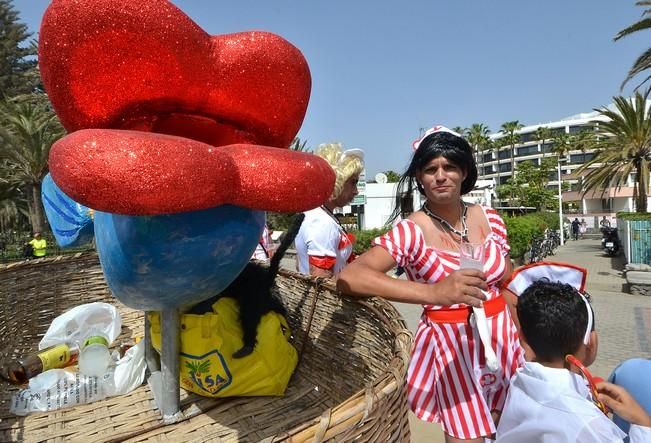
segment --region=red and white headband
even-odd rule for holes
[[[412,143],[413,150],[416,151],[420,145],[422,141],[428,136],[434,133],[441,132],[446,132],[461,138],[464,138],[460,134],[444,126],[440,125],[436,125],[426,131],[423,135]]]

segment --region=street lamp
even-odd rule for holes
[[[566,160],[565,158],[561,159],[560,155],[557,162],[558,184],[558,193],[559,215],[560,239],[560,246],[564,245],[564,226],[563,219],[562,198],[561,175],[561,162],[565,162]]]

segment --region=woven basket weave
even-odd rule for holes
[[[209,399],[182,391],[181,403],[185,419],[172,425],[164,425],[157,410],[153,410],[153,397],[146,384],[128,394],[73,408],[21,417],[12,416],[8,411],[10,398],[17,388],[0,381],[0,441],[187,441],[332,441],[389,442],[409,441],[408,409],[406,402],[404,380],[412,337],[396,310],[387,302],[375,299],[365,300],[339,297],[332,283],[281,270],[277,280],[278,290],[289,313],[289,321],[301,359],[284,397],[262,397]],[[104,301],[119,306],[123,321],[122,334],[118,340],[143,335],[143,313],[126,307],[112,297],[106,285],[96,253],[85,253],[0,266],[0,363],[36,351],[39,341],[54,317],[81,303]]]

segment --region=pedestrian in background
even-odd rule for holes
[[[587,223],[586,223],[584,218],[582,218],[580,224],[579,228],[580,236],[581,239],[584,239],[585,234],[587,231]]]
[[[45,257],[47,244],[46,239],[42,238],[40,232],[34,232],[32,240],[28,243],[32,249],[32,256],[35,258],[40,258]]]
[[[298,271],[304,274],[329,278],[337,275],[354,256],[353,251],[354,236],[346,231],[340,220],[334,213],[334,209],[349,205],[358,193],[357,186],[360,175],[364,167],[363,152],[359,149],[352,149],[343,151],[341,144],[321,144],[315,153],[327,161],[335,172],[336,176],[333,193],[328,201],[321,206],[305,213],[305,217],[295,241]]]
[[[572,236],[575,241],[578,240],[580,228],[580,222],[577,217],[572,221],[571,225],[572,231]]]

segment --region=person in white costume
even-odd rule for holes
[[[517,310],[522,335],[533,352],[533,361],[525,363],[511,380],[511,385],[497,430],[496,441],[500,443],[521,442],[621,442],[627,437],[600,408],[605,405],[618,415],[632,423],[628,436],[632,443],[651,441],[651,418],[625,389],[607,382],[595,380],[583,366],[588,366],[595,360],[598,346],[597,334],[594,328],[594,315],[587,296],[568,284],[541,279],[535,282],[523,291],[518,299]]]
[[[334,190],[329,200],[321,206],[312,210],[305,212],[305,217],[295,241],[297,257],[297,267],[299,272],[310,275],[329,278],[337,275],[344,267],[352,256],[354,237],[345,230],[333,212],[337,208],[349,204],[358,193],[357,184],[360,175],[364,167],[363,156],[363,151],[356,149],[342,151],[341,144],[321,144],[315,153],[326,160],[334,170],[336,175]]]

